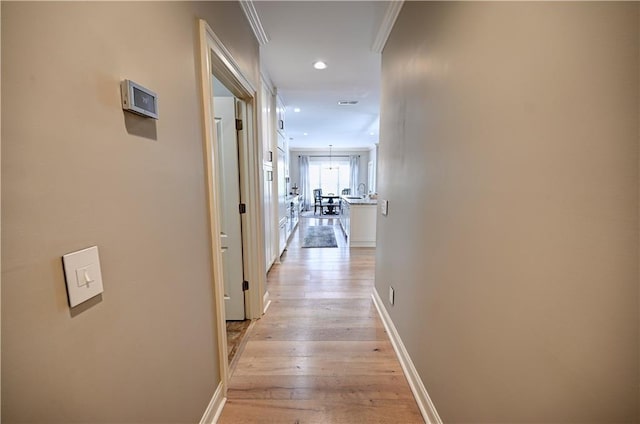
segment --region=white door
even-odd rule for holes
[[[218,157],[220,205],[220,222],[225,300],[225,314],[226,320],[245,320],[245,303],[243,285],[243,266],[242,233],[240,210],[240,197],[238,152],[238,141],[236,128],[235,97],[221,97],[215,96],[214,101],[214,110],[218,143]]]
[[[273,168],[265,165],[264,168],[264,202],[263,207],[265,218],[264,226],[265,230],[265,263],[266,265],[265,274],[268,272],[270,267],[274,260],[274,256],[272,247],[273,243],[272,241],[273,233],[273,221],[271,211],[273,176]]]
[[[277,184],[278,199],[279,235],[279,241],[278,256],[281,256],[285,249],[287,237],[286,232],[287,220],[288,212],[286,198],[285,162],[285,152],[279,148],[277,150],[278,154],[277,165],[277,175],[278,185]]]

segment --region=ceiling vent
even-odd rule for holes
[[[338,105],[345,106],[355,105],[359,103],[359,101],[355,100],[340,100],[342,101],[338,101]]]

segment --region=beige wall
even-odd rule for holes
[[[204,171],[196,18],[206,18],[257,87],[258,47],[237,2],[2,3],[2,422],[198,422],[220,380],[217,365],[217,348]],[[102,299],[80,313],[69,314],[60,256],[94,244],[99,245],[105,290]],[[159,93],[159,121],[131,117],[121,111],[119,82],[127,77]]]
[[[638,244],[639,16],[637,3],[454,3],[406,2],[384,51],[379,188],[380,197],[389,199],[389,216],[378,220],[376,288],[385,300],[389,283],[396,287],[396,304],[387,308],[443,420],[450,423],[476,422],[630,422],[638,419]]]

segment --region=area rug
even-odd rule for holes
[[[334,247],[338,247],[333,226],[311,226],[306,228],[302,244],[302,248],[315,248]]]

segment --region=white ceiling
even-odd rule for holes
[[[286,132],[292,148],[328,148],[330,143],[337,149],[372,147],[378,141],[380,77],[380,53],[374,52],[372,48],[390,5],[388,1],[254,1],[253,4],[269,41],[260,47],[263,65],[286,107]],[[329,66],[324,70],[315,70],[312,65],[316,60],[323,60]],[[340,106],[336,103],[341,100],[358,100],[359,104],[352,106]],[[294,113],[294,108],[301,108],[299,113]]]

